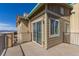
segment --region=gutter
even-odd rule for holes
[[[73,6],[72,5],[68,3],[69,4],[65,4],[68,5],[72,10]]]
[[[39,9],[43,4],[44,6],[44,3],[39,3],[32,9],[33,10],[29,13],[28,18],[33,15],[33,13]]]

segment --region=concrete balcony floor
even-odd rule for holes
[[[47,50],[41,47],[37,44],[32,42],[28,42],[28,43],[21,44],[23,50],[25,55],[28,56],[79,56],[79,46],[70,44],[62,43],[53,47],[52,47]],[[22,52],[19,46],[14,46],[16,47],[8,48],[8,49],[5,55],[6,56],[22,56]]]
[[[17,46],[15,46],[7,49],[5,56],[22,56],[22,52],[19,45]]]

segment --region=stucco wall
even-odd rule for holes
[[[28,27],[29,23],[26,25],[22,22],[20,22],[20,23],[17,27],[18,32],[17,30],[18,36],[18,43],[27,42],[25,41],[30,41],[31,39],[30,35],[31,37],[31,32],[29,32],[29,25]]]
[[[77,3],[78,4],[73,4],[73,8],[71,17],[70,18],[70,30],[71,34],[70,43],[74,44],[79,45],[79,4]]]
[[[78,34],[79,30],[79,4],[75,4],[74,3],[72,12],[76,12],[71,15],[71,21],[70,19],[71,23],[70,21],[71,27],[71,32],[77,32]]]

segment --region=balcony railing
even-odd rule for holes
[[[5,48],[5,35],[1,34],[0,35],[0,56]]]

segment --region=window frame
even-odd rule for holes
[[[63,15],[65,15],[65,11],[63,7],[60,7],[60,13]]]
[[[70,23],[69,22],[65,22],[65,26],[64,27],[65,27],[64,33],[65,32],[65,35],[69,35],[69,32],[70,32]],[[69,26],[68,26],[69,25]],[[69,28],[68,28],[69,27]]]
[[[49,35],[50,39],[52,37],[59,37],[60,35],[60,21],[59,20],[54,18],[50,18],[49,21]],[[54,34],[56,33],[52,34],[51,33],[51,20],[59,21],[58,22],[58,34]],[[55,27],[55,25],[53,26]],[[55,29],[56,28],[54,28],[54,29]]]

